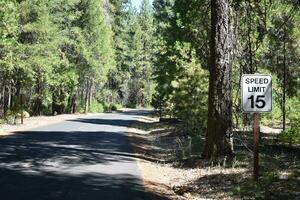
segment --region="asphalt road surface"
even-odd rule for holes
[[[80,118],[46,126],[26,132],[21,132],[13,135],[0,138],[0,199],[7,200],[122,200],[137,200],[162,199],[152,194],[146,192],[142,184],[141,176],[126,132],[129,125],[136,120],[144,112],[140,111],[132,111],[123,113],[100,114],[97,116]]]

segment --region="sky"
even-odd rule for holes
[[[139,8],[142,1],[143,0],[131,0],[133,6],[134,6],[138,8]],[[150,0],[150,3],[154,2],[152,1],[154,0]]]

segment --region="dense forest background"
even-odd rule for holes
[[[0,0],[0,117],[6,121],[16,117],[22,108],[32,115],[44,115],[83,112],[100,112],[114,110],[120,107],[155,107],[161,116],[176,118],[184,122],[186,130],[195,133],[203,130],[207,127],[208,103],[211,12],[209,0],[154,0],[153,5],[147,0],[143,1],[139,9],[134,8],[128,0]],[[299,142],[300,124],[300,29],[299,0],[248,0],[244,1],[232,0],[231,5],[232,11],[229,16],[232,27],[232,81],[232,119],[234,128],[247,127],[251,121],[251,114],[242,114],[240,96],[240,79],[242,74],[255,73],[273,74],[273,113],[262,115],[262,124],[270,126],[283,126],[287,125],[288,129],[282,137],[292,142]]]

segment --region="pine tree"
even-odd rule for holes
[[[284,1],[284,2],[279,1],[273,3],[274,9],[272,15],[276,15],[271,18],[270,23],[270,27],[268,37],[268,41],[267,45],[268,47],[264,56],[264,59],[266,67],[276,74],[280,82],[282,92],[279,95],[280,102],[281,106],[282,116],[283,132],[286,127],[286,106],[287,98],[297,95],[297,88],[299,88],[299,84],[298,79],[300,72],[296,70],[299,65],[300,61],[299,56],[299,52],[297,52],[297,43],[293,42],[296,40],[296,34],[295,27],[300,18],[296,17],[298,9],[300,5],[294,5]]]
[[[207,100],[207,85],[208,87],[207,72],[202,68],[207,65],[204,58],[197,55],[198,48],[197,43],[198,38],[193,37],[194,26],[200,29],[199,25],[203,19],[197,16],[202,5],[198,2],[188,2],[164,0],[165,1],[154,1],[155,15],[157,29],[156,30],[156,43],[157,57],[154,74],[157,85],[153,103],[155,107],[166,111],[165,113],[181,120],[186,124],[187,130],[193,132],[201,130],[205,126],[207,109],[204,105]],[[189,18],[191,14],[194,18]],[[196,14],[196,9],[198,13]]]
[[[65,86],[55,87],[53,88],[65,88],[64,94],[68,95],[68,110],[71,112],[75,112],[78,106],[83,108],[85,112],[88,112],[96,96],[96,89],[105,84],[108,71],[115,66],[114,53],[112,41],[113,37],[111,26],[108,20],[105,19],[104,10],[104,3],[98,0],[90,1],[69,1],[67,6],[63,1],[59,0],[53,6],[53,10],[56,12],[54,20],[58,25],[62,36],[59,42],[59,50],[63,56],[67,63],[66,71],[64,78],[69,77],[69,82],[63,82],[57,81],[58,84],[65,84]],[[60,98],[56,98],[56,102],[61,105]],[[61,67],[59,67],[60,73],[65,70]],[[55,105],[53,110],[58,107],[59,109],[60,105]],[[79,96],[80,104],[78,105],[78,98]],[[61,93],[60,91],[54,93]]]
[[[19,66],[27,70],[31,70],[31,77],[34,84],[34,88],[35,93],[33,103],[33,113],[40,115],[44,109],[46,109],[50,99],[49,92],[50,87],[49,82],[52,75],[52,69],[59,61],[59,54],[57,53],[57,49],[54,38],[56,38],[56,28],[51,20],[47,1],[24,1],[19,4],[20,16],[20,21],[21,31],[18,38],[19,43],[23,53],[21,57],[21,62]]]
[[[115,102],[120,103],[124,105],[128,103],[128,94],[129,96],[128,87],[128,80],[130,80],[130,75],[128,65],[128,57],[130,38],[129,34],[131,27],[132,21],[134,17],[133,9],[129,7],[130,5],[128,0],[111,0],[112,7],[111,12],[113,17],[112,24],[112,29],[114,34],[113,37],[113,45],[115,52],[116,68],[110,69],[108,76],[108,81],[106,87],[106,94],[108,95],[108,99],[110,99],[110,103]]]
[[[224,154],[232,154],[233,149],[229,140],[232,134],[232,98],[231,94],[232,66],[232,52],[233,48],[232,33],[232,26],[230,22],[231,4],[230,0],[218,0],[214,1],[211,1],[211,33],[210,46],[210,66],[209,91],[208,114],[207,130],[205,148],[203,154],[204,157],[208,158],[212,157],[215,152],[217,155]]]
[[[156,92],[153,98],[152,104],[155,108],[159,108],[160,112],[160,116],[162,116],[162,111],[167,109],[167,105],[170,98],[172,91],[171,83],[174,78],[174,73],[175,69],[173,61],[168,58],[172,55],[172,49],[174,42],[174,38],[171,31],[172,26],[174,23],[174,19],[175,15],[173,9],[174,4],[174,0],[156,0],[153,2],[154,8],[154,13],[156,30],[155,33],[156,39],[155,43],[156,53],[155,65],[153,74],[157,85],[156,88]]]
[[[155,54],[154,45],[155,38],[154,35],[155,29],[154,24],[154,20],[152,8],[148,0],[143,0],[141,6],[138,18],[138,22],[140,27],[142,44],[141,49],[137,49],[138,57],[139,58],[138,65],[138,71],[140,79],[140,86],[138,95],[139,99],[138,100],[138,104],[142,106],[148,105],[150,104],[153,92],[154,84],[152,80],[152,76],[154,65],[154,58]]]
[[[19,53],[18,44],[19,27],[18,24],[19,15],[18,8],[18,3],[11,1],[1,1],[0,4],[0,118],[4,116],[4,114],[7,110],[11,108],[11,103],[12,97],[15,93],[13,88],[16,81],[13,79],[15,69],[18,67],[19,58],[18,51]],[[18,77],[20,82],[21,77]]]

